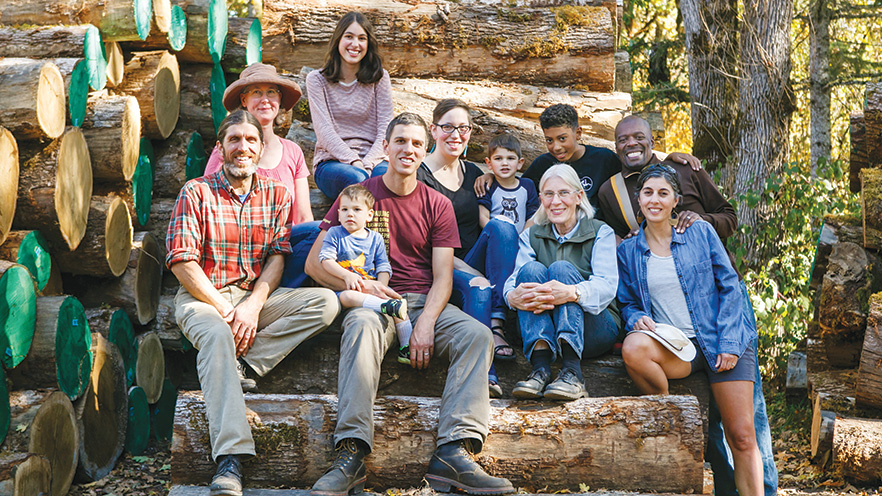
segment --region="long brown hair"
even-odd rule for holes
[[[379,81],[383,76],[382,62],[374,29],[371,22],[360,12],[352,11],[341,17],[329,42],[328,49],[325,59],[325,64],[321,71],[326,80],[333,82],[338,82],[342,76],[341,71],[342,64],[339,49],[340,42],[346,30],[351,24],[356,23],[367,33],[367,49],[365,55],[360,62],[356,77],[358,81],[364,84],[373,84]]]

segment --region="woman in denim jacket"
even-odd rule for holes
[[[646,221],[637,235],[622,242],[618,249],[619,280],[618,295],[628,332],[622,351],[628,373],[643,394],[668,394],[668,379],[683,378],[701,369],[708,373],[712,392],[721,412],[726,438],[733,452],[736,486],[741,496],[760,496],[763,490],[762,467],[754,430],[752,404],[755,375],[754,351],[748,348],[757,332],[744,313],[743,298],[736,273],[720,240],[710,224],[700,220],[682,233],[677,233],[671,225],[672,212],[680,199],[680,187],[676,172],[668,166],[659,164],[645,168],[638,181],[638,202]],[[696,345],[698,352],[691,362],[683,361],[652,337],[643,332],[655,332],[656,323],[672,325],[683,331]]]

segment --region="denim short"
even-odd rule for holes
[[[691,373],[703,370],[707,373],[710,384],[717,383],[735,381],[746,381],[755,382],[756,378],[756,359],[755,340],[752,340],[750,344],[738,359],[734,368],[728,371],[718,372],[714,371],[710,366],[703,352],[698,343],[696,338],[690,338],[695,346],[697,351],[695,358],[691,361]]]

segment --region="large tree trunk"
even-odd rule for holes
[[[738,92],[737,79],[739,73],[738,58],[738,0],[681,0],[680,6],[686,37],[686,47],[689,58],[689,88],[692,101],[691,110],[693,145],[692,154],[705,161],[709,172],[723,167],[724,180],[731,175],[726,165],[727,158],[732,156],[737,139]]]
[[[836,416],[833,440],[834,459],[844,475],[851,479],[865,483],[878,482],[882,477],[882,420],[862,419]]]
[[[119,196],[92,196],[88,223],[83,240],[75,251],[58,251],[57,260],[62,272],[100,277],[113,277],[123,275],[132,250],[132,228],[131,217],[126,204]]]
[[[811,171],[814,178],[818,165],[818,160],[822,157],[829,162],[831,158],[831,98],[829,56],[829,26],[832,16],[832,11],[827,0],[813,0],[810,10],[810,56],[809,79],[811,108],[810,112],[811,126]]]
[[[790,83],[791,62],[790,58],[791,46],[790,30],[793,15],[792,0],[759,0],[755,2],[745,2],[740,40],[741,68],[739,90],[739,134],[735,157],[736,170],[732,197],[737,198],[746,193],[763,193],[767,179],[779,173],[788,161],[791,115],[795,108],[794,97]],[[761,253],[759,232],[764,223],[783,218],[762,196],[755,208],[746,201],[738,203],[738,223],[751,229],[746,234],[738,236],[738,242],[746,249],[745,260],[748,264],[757,264],[774,256],[775,247],[766,244],[767,253]]]
[[[64,81],[58,68],[50,62],[20,58],[0,58],[0,121],[18,140],[48,138],[58,138],[64,131],[66,120],[66,106]]]
[[[10,231],[15,213],[19,178],[19,152],[16,140],[11,132],[4,127],[0,127],[0,246],[5,242]]]
[[[175,56],[166,51],[138,52],[126,65],[125,70],[126,78],[115,90],[138,98],[141,114],[143,136],[155,139],[166,139],[177,125],[180,108],[180,75],[178,62]]]
[[[551,490],[578,489],[580,484],[621,489],[684,492],[702,490],[703,443],[699,408],[695,398],[683,396],[651,396],[638,398],[586,398],[562,404],[528,404],[503,400],[491,401],[490,434],[478,459],[492,475],[507,477],[517,486]],[[336,396],[245,395],[259,462],[245,467],[245,477],[253,486],[284,485],[304,486],[313,483],[331,463],[337,400]],[[367,461],[368,483],[376,488],[419,486],[435,446],[439,398],[380,397],[372,409],[375,427],[374,448]],[[172,448],[172,483],[177,484],[205,484],[215,472],[208,441],[208,425],[201,393],[187,393],[179,395]],[[657,464],[664,459],[665,470],[645,470]]]
[[[594,91],[612,92],[615,80],[615,18],[606,7],[572,6],[547,8],[520,7],[500,8],[495,5],[449,3],[449,14],[435,3],[392,0],[373,1],[267,0],[264,4],[263,61],[297,74],[302,66],[321,67],[330,37],[338,19],[353,8],[361,10],[373,21],[385,66],[393,76],[440,77],[455,79],[489,79],[559,85],[582,85]]]
[[[93,176],[96,182],[126,183],[131,181],[137,165],[139,153],[139,145],[142,131],[141,112],[137,99],[132,96],[112,96],[102,92],[91,93],[88,99],[88,111],[83,126],[83,132],[88,143],[93,163]]]
[[[71,250],[75,250],[84,236],[92,191],[92,168],[89,151],[83,132],[77,128],[69,127],[62,137],[57,139],[25,161],[20,171],[18,190],[18,202],[13,226],[18,229],[39,229],[55,247],[67,246]]]

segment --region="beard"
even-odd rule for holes
[[[245,179],[256,173],[258,166],[257,161],[257,157],[254,157],[254,160],[251,165],[245,168],[238,167],[232,160],[225,160],[223,167],[224,172],[230,177],[239,180]]]

